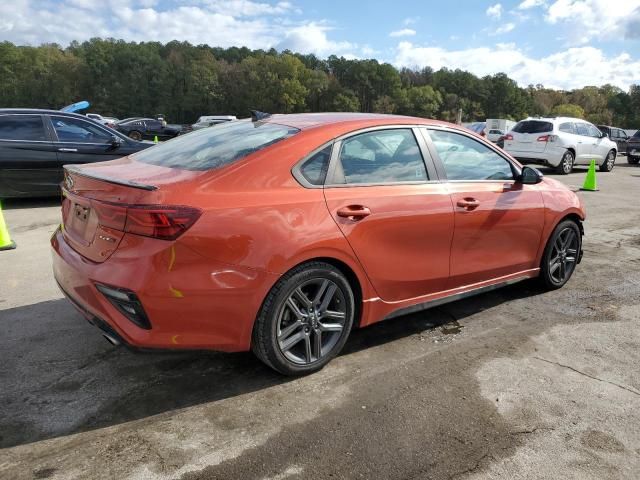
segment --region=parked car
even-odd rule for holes
[[[198,118],[197,122],[192,125],[192,129],[196,130],[231,121],[237,120],[236,116],[228,115],[222,116],[202,116]]]
[[[503,151],[461,127],[437,121],[391,115],[325,114],[263,115],[200,130],[122,159],[97,165],[67,166],[62,213],[63,226],[51,237],[54,275],[63,292],[112,343],[135,347],[237,351],[253,350],[268,366],[288,375],[317,371],[339,353],[353,329],[537,276],[548,290],[563,287],[580,261],[584,209],[578,196],[561,183],[519,163]]]
[[[59,185],[63,178],[63,165],[99,162],[118,158],[147,148],[153,144],[134,141],[82,115],[54,110],[22,109],[0,109],[0,198],[50,196],[59,195]]]
[[[607,126],[603,125],[597,125],[598,129],[602,132],[611,140],[616,143],[617,147],[617,152],[626,154],[629,136],[627,134],[624,130],[616,127]]]
[[[128,137],[138,141],[145,139],[152,140],[156,137],[160,140],[165,140],[173,138],[183,132],[179,125],[168,125],[161,120],[149,118],[131,118],[116,123],[114,128]]]
[[[632,137],[628,137],[627,154],[627,159],[628,163],[633,164],[638,164],[640,161],[640,130],[637,130]]]
[[[86,115],[87,117],[100,123],[111,128],[113,128],[118,121],[119,121],[117,118],[113,117],[106,117],[99,114],[91,113],[87,113]]]
[[[472,131],[483,137],[487,136],[486,135],[486,122],[475,122],[467,125],[466,128],[467,128]]]
[[[531,163],[544,165],[555,168],[559,174],[567,174],[572,172],[574,165],[589,165],[594,158],[601,172],[609,172],[614,168],[617,152],[617,144],[612,141],[596,127],[590,123],[580,119],[567,117],[559,117],[541,118],[537,117],[526,119],[517,123],[515,127],[504,137],[504,149],[522,163],[526,164]]]
[[[498,129],[493,129],[489,130],[486,136],[488,140],[494,143],[497,143],[500,138],[504,136],[505,132]]]

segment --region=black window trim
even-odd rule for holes
[[[106,142],[99,143],[72,141],[73,142],[64,141],[60,141],[54,126],[52,117],[63,118],[69,118],[73,120],[78,120],[82,122],[88,123],[93,126],[98,127],[98,129],[103,131],[109,138],[113,137],[116,134],[108,130],[102,126],[98,124],[91,121],[80,118],[72,117],[63,115],[53,114],[49,114],[47,115],[43,115],[43,121],[50,126],[50,137],[52,142],[59,144],[71,144],[94,145],[98,145],[103,146],[109,144]],[[47,127],[45,124],[45,128]]]
[[[462,130],[445,126],[437,126],[425,125],[422,129],[422,133],[430,149],[432,158],[436,164],[439,176],[443,182],[458,183],[491,183],[512,184],[517,183],[522,171],[520,167],[517,165],[499,149],[496,145],[483,142],[474,136]],[[491,150],[506,161],[510,165],[514,178],[510,180],[487,179],[479,180],[455,179],[448,179],[444,165],[436,149],[432,139],[429,134],[429,130],[436,130],[459,134],[479,143]]]
[[[25,113],[21,112],[19,113],[0,113],[0,117],[11,116],[39,116],[42,122],[45,136],[48,140],[33,140],[11,139],[0,139],[1,142],[18,142],[41,143],[52,143],[51,133],[49,129],[46,121],[45,116],[39,113]]]
[[[305,156],[292,167],[291,172],[294,177],[303,187],[311,189],[320,189],[324,188],[329,172],[331,161],[333,154],[334,144],[335,140],[332,139],[314,150]],[[315,155],[331,145],[332,149],[329,161],[329,167],[327,170],[323,184],[316,185],[309,182],[302,173],[302,166]]]

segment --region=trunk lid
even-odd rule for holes
[[[203,173],[164,167],[138,162],[126,157],[118,160],[93,164],[65,166],[65,175],[62,187],[62,230],[66,241],[74,250],[91,261],[100,263],[108,259],[118,247],[124,236],[128,211],[141,205],[157,205],[163,203],[163,199],[172,186],[191,179]]]
[[[520,122],[509,132],[513,138],[512,140],[505,140],[505,148],[519,152],[544,152],[547,145],[547,141],[537,141],[541,137],[553,133],[553,123],[547,121],[535,120],[525,120]]]

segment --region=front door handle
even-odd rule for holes
[[[479,201],[473,198],[467,197],[468,198],[464,198],[457,201],[457,206],[464,209],[469,211],[475,209],[480,205]]]
[[[58,151],[61,152],[76,152],[79,151],[75,148],[59,148]]]
[[[346,218],[356,221],[360,220],[372,214],[369,208],[361,205],[348,205],[350,206],[343,207],[337,210],[337,214],[339,217]]]

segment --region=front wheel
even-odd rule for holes
[[[616,158],[616,154],[614,150],[610,150],[605,158],[604,162],[599,166],[599,170],[602,172],[610,172],[614,167]]]
[[[582,239],[580,229],[576,222],[572,220],[564,220],[555,228],[546,245],[541,264],[540,280],[545,287],[550,290],[561,288],[570,278],[580,258],[581,246]]]
[[[132,139],[137,141],[141,141],[142,140],[142,136],[141,132],[135,131],[131,131],[128,136]]]
[[[573,153],[568,149],[564,154],[560,163],[557,167],[557,172],[563,175],[566,175],[572,172],[574,163],[574,157]]]
[[[346,342],[352,327],[355,309],[355,300],[350,284],[342,273],[331,265],[321,262],[310,262],[296,268],[283,276],[273,288],[265,300],[254,326],[252,341],[252,349],[258,358],[277,371],[286,375],[302,375],[318,371],[340,352]]]

